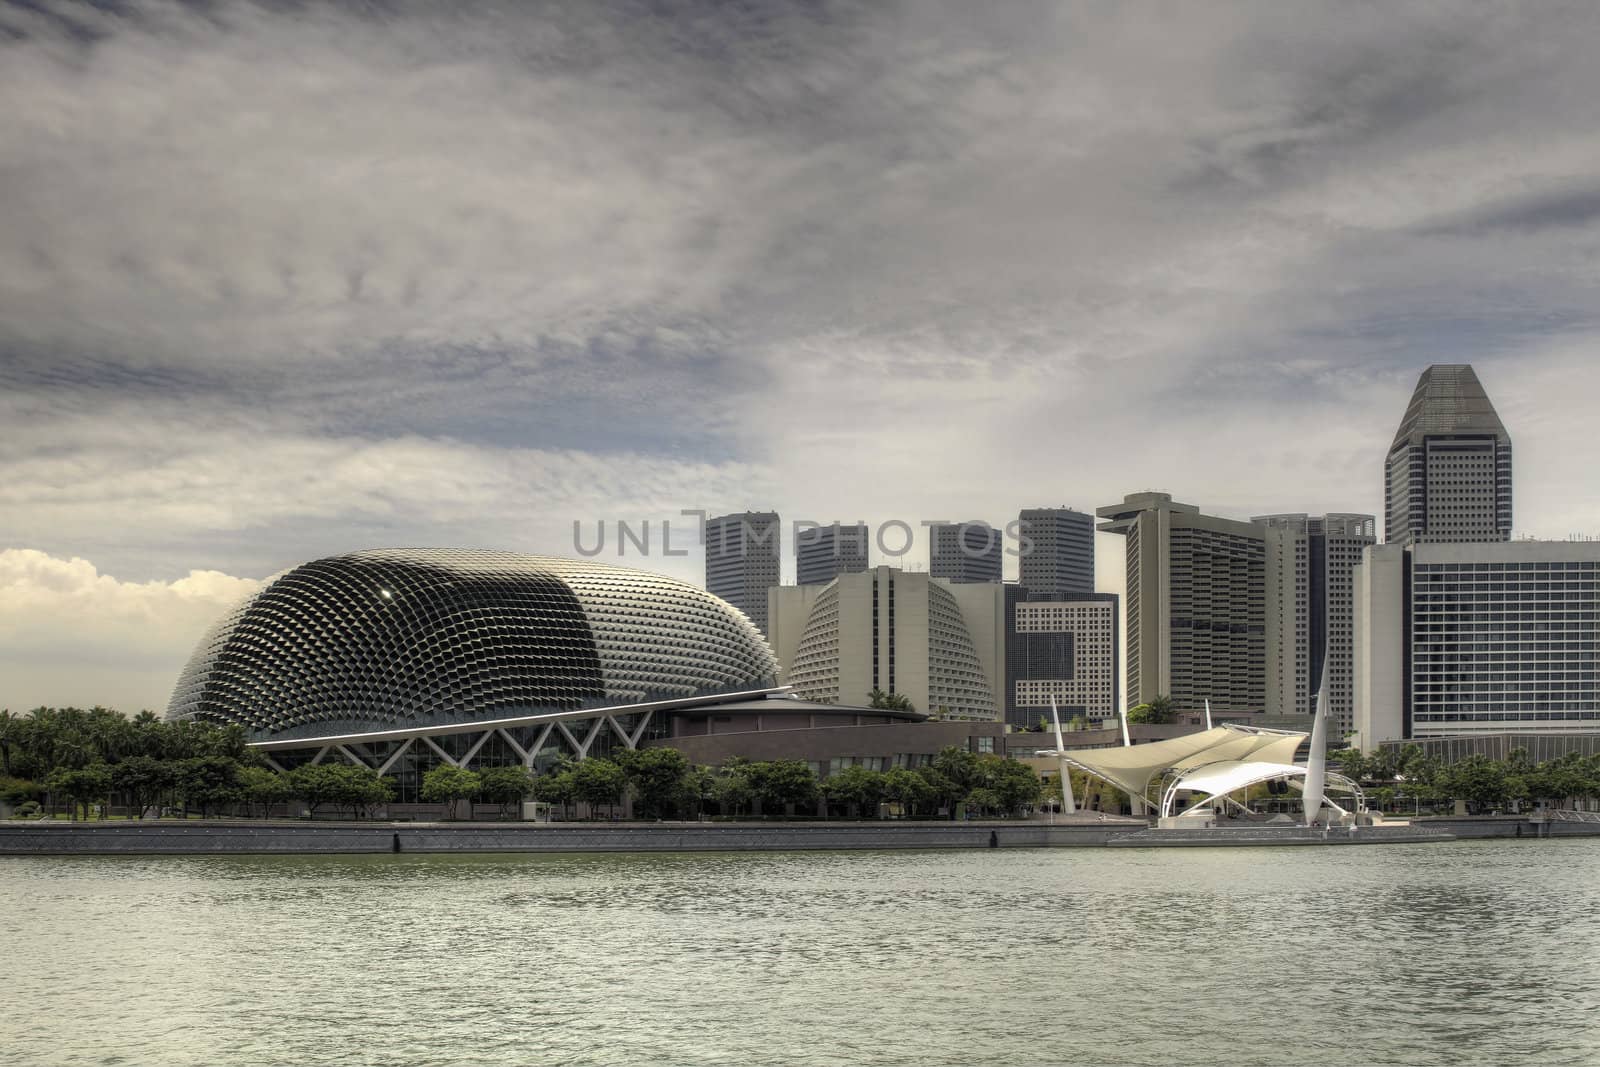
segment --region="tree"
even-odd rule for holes
[[[735,816],[744,814],[755,799],[756,793],[749,777],[741,767],[726,768],[714,777],[714,795],[721,814]]]
[[[996,799],[988,806],[1013,813],[1038,803],[1043,787],[1040,778],[1031,768],[1017,760],[993,755],[979,756],[976,780]]]
[[[1560,758],[1541,763],[1529,777],[1528,784],[1532,794],[1559,806],[1570,806],[1578,797],[1591,795],[1596,791],[1592,764],[1578,753],[1569,753]]]
[[[203,818],[208,817],[215,808],[237,802],[242,795],[239,776],[241,768],[239,761],[226,755],[206,755],[178,761],[173,770],[175,787],[185,804],[198,807]]]
[[[745,764],[742,771],[748,778],[755,796],[762,804],[764,814],[775,808],[781,810],[790,805],[813,804],[818,797],[819,785],[816,775],[805,761],[795,760],[780,760]]]
[[[978,772],[978,756],[962,746],[949,745],[943,748],[934,758],[932,767],[952,784],[953,790],[963,796],[968,791],[977,784]]]
[[[1348,748],[1331,753],[1331,757],[1345,776],[1357,782],[1363,781],[1368,769],[1368,762],[1361,751],[1356,748]]]
[[[508,817],[517,806],[534,791],[534,779],[526,769],[520,766],[502,766],[485,769],[480,773],[480,795],[487,801],[497,804],[502,818]]]
[[[1146,703],[1142,703],[1130,709],[1127,713],[1128,724],[1167,724],[1177,721],[1177,712],[1170,697],[1165,695],[1161,695]]]
[[[1481,754],[1474,754],[1447,767],[1440,785],[1442,789],[1456,800],[1480,808],[1491,807],[1501,802],[1506,796],[1505,770],[1501,764]]]
[[[1399,754],[1393,747],[1381,746],[1366,760],[1365,769],[1366,775],[1371,779],[1385,781],[1394,781],[1399,770]]]
[[[452,819],[456,817],[456,806],[459,801],[469,799],[479,792],[481,780],[477,773],[448,764],[441,764],[428,771],[423,777],[420,794],[422,800],[429,803],[440,803],[446,806],[446,818]]]
[[[930,804],[947,809],[950,818],[954,818],[955,806],[965,793],[961,786],[939,770],[936,766],[924,766],[916,769],[915,773],[925,781]]]
[[[907,696],[891,692],[887,692],[874,687],[869,693],[869,707],[876,709],[908,711],[915,710],[913,704]]]
[[[933,792],[926,779],[914,771],[903,768],[895,768],[885,773],[883,782],[884,794],[889,800],[900,805],[903,816],[908,816],[932,799]]]
[[[549,772],[535,777],[533,795],[538,801],[551,805],[561,804],[563,818],[568,818],[570,805],[575,797],[574,777],[569,766],[562,765]]]
[[[670,748],[652,748],[639,750],[626,750],[615,753],[612,759],[622,770],[635,795],[636,812],[643,817],[659,818],[685,794],[685,776],[689,768],[688,762],[681,752]]]
[[[850,766],[829,776],[820,786],[827,800],[854,807],[861,817],[876,817],[879,805],[884,797],[887,785],[884,773],[857,766]]]
[[[111,777],[109,769],[105,764],[96,763],[79,769],[62,768],[53,772],[45,782],[50,793],[65,796],[72,804],[72,819],[76,822],[80,806],[85,819],[88,819],[90,805],[107,799],[111,790]]]
[[[296,794],[288,775],[265,767],[248,766],[241,769],[239,776],[242,794],[247,804],[260,804],[263,817],[271,817],[272,806],[290,799]]]
[[[971,790],[964,799],[969,813],[975,811],[981,814],[992,812],[1002,806],[1002,800],[994,790],[981,786]]]
[[[175,784],[173,765],[146,755],[132,755],[111,768],[113,790],[126,796],[136,817],[143,819],[150,808],[158,806],[163,795]]]
[[[696,819],[703,813],[706,805],[716,799],[717,776],[714,770],[708,767],[690,767],[684,776],[683,787],[685,797],[694,805]]]
[[[393,784],[369,767],[346,764],[332,768],[336,787],[332,802],[349,808],[353,818],[360,818],[363,813],[370,815],[375,808],[392,800],[395,794]]]
[[[590,757],[579,762],[572,770],[575,799],[589,805],[592,816],[599,805],[604,804],[615,814],[615,806],[620,800],[627,783],[627,777],[621,768],[609,759]]]
[[[305,803],[308,814],[314,817],[321,806],[333,800],[340,792],[342,783],[329,764],[305,764],[292,769],[287,775],[288,782],[294,795]]]
[[[0,710],[0,775],[9,778],[15,775],[13,768],[13,753],[20,747],[26,732],[26,725],[23,719],[14,715],[8,710]]]

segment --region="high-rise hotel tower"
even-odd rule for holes
[[[1510,539],[1512,520],[1512,455],[1510,438],[1471,365],[1431,365],[1420,377],[1389,450],[1385,463],[1386,542],[1400,544],[1505,541]]]

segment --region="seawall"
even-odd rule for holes
[[[1077,822],[847,823],[655,823],[587,824],[201,821],[177,822],[0,822],[0,855],[426,853],[473,852],[577,853],[588,852],[770,851],[965,848],[1266,846],[1325,843],[1372,844],[1458,839],[1580,837],[1600,836],[1600,823],[1542,822],[1512,816],[1418,819],[1414,834],[1399,826],[1355,834],[1240,828],[1230,831],[1157,831],[1134,819]]]
[[[1075,824],[1011,823],[786,823],[512,824],[269,822],[0,823],[0,855],[55,854],[251,854],[509,852],[556,853],[686,851],[755,851],[1104,846],[1111,837],[1143,828],[1143,821],[1128,820]]]

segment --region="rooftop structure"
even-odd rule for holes
[[[1385,463],[1386,543],[1508,541],[1512,526],[1512,454],[1510,438],[1471,365],[1432,365],[1421,375],[1388,452]]]

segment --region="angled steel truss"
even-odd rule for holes
[[[548,751],[553,741],[563,754],[578,759],[587,758],[603,738],[627,749],[637,749],[658,715],[785,692],[788,687],[770,687],[706,697],[682,698],[570,711],[545,712],[478,722],[374,731],[362,733],[261,741],[250,744],[275,768],[285,771],[287,764],[320,763],[329,758],[342,759],[387,775],[409,754],[425,750],[451,766],[469,767],[490,744],[504,745],[526,769],[536,770],[540,754]]]

